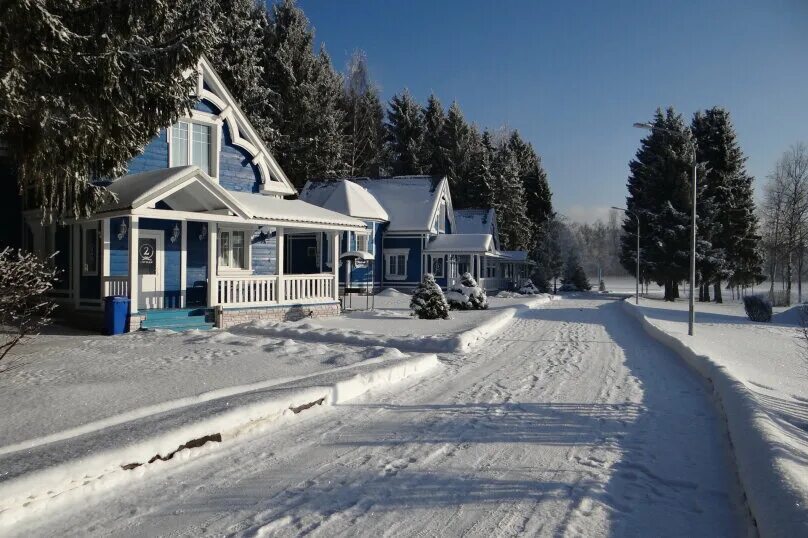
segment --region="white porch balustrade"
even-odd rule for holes
[[[113,296],[129,296],[129,278],[127,274],[126,276],[102,276],[103,289],[103,293],[102,297]]]
[[[326,301],[331,301],[335,299],[334,288],[334,276],[328,273],[322,274],[252,276],[227,277],[222,275],[217,278],[218,286],[218,304],[228,307],[270,306],[274,305]]]

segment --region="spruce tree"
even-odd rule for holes
[[[716,302],[722,302],[721,281],[728,279],[735,285],[753,285],[761,271],[761,259],[755,247],[759,239],[756,232],[757,224],[755,213],[751,180],[745,169],[745,158],[739,144],[728,112],[719,106],[694,114],[691,128],[696,139],[698,160],[705,166],[698,179],[703,185],[698,206],[699,230],[700,239],[709,243],[708,255],[700,266],[706,284],[713,283]],[[702,297],[709,300],[709,293],[706,289]]]
[[[486,131],[481,136],[476,127],[472,125],[470,129],[470,146],[469,169],[465,178],[466,186],[466,200],[468,207],[479,208],[488,208],[493,207],[493,188],[495,181],[493,166],[495,150],[492,144],[490,133]]]
[[[688,278],[690,250],[690,186],[692,170],[691,135],[681,116],[669,107],[663,114],[661,108],[656,111],[652,124],[659,128],[653,130],[643,139],[635,157],[630,163],[630,173],[628,184],[627,208],[639,217],[641,225],[641,256],[642,270],[647,278],[665,286],[665,300],[673,300],[677,297],[678,283]],[[636,260],[636,224],[634,219],[626,217],[623,226],[625,233],[621,241],[621,262],[629,272],[634,273]]]
[[[274,111],[272,107],[275,99],[274,92],[264,76],[264,64],[262,59],[264,38],[268,24],[266,7],[255,0],[218,0],[217,5],[214,37],[215,41],[211,58],[217,73],[240,106],[263,141],[271,146],[279,135],[274,123]]]
[[[525,194],[526,211],[534,230],[539,230],[552,213],[552,197],[546,173],[541,165],[541,161],[531,144],[524,141],[518,131],[513,131],[507,143],[516,156],[520,171],[520,177],[524,186]]]
[[[422,282],[416,288],[410,303],[410,307],[414,315],[420,319],[427,319],[431,320],[440,319],[449,319],[449,305],[442,290],[431,273],[424,274]]]
[[[408,175],[425,173],[426,167],[422,160],[423,156],[424,130],[423,115],[421,107],[406,88],[402,94],[393,96],[390,101],[387,116],[387,139],[393,175]]]
[[[453,102],[448,110],[442,136],[446,159],[446,174],[451,190],[455,207],[460,208],[470,207],[469,190],[467,179],[472,142],[470,129],[457,102]]]
[[[424,168],[426,172],[435,176],[445,176],[447,172],[446,159],[446,150],[443,144],[444,128],[446,120],[446,116],[442,106],[438,98],[433,94],[431,94],[423,110],[424,128],[424,136],[423,140],[421,162],[424,163]]]
[[[591,289],[591,285],[580,262],[580,258],[575,250],[571,250],[568,254],[564,267],[564,275],[562,279],[563,284],[579,291],[587,291]]]
[[[273,6],[264,38],[264,82],[275,90],[273,112],[275,117],[273,122],[280,134],[273,145],[282,167],[295,186],[299,188],[310,178],[335,177],[344,174],[347,167],[344,154],[343,129],[345,114],[341,107],[343,92],[342,79],[334,70],[324,47],[317,54],[313,50],[313,32],[305,15],[293,0],[286,0]]]
[[[192,0],[179,0],[173,3],[137,1],[121,2],[42,0],[34,2],[9,2],[3,3],[0,41],[0,136],[16,169],[20,191],[32,191],[50,218],[87,216],[103,199],[105,191],[93,185],[93,180],[123,175],[127,164],[161,128],[173,123],[194,104],[196,78],[182,75],[196,67],[199,57],[211,51],[213,22],[210,5]]]
[[[385,166],[384,127],[384,111],[380,101],[378,89],[371,79],[365,53],[361,51],[354,51],[347,69],[342,107],[346,114],[345,129],[347,172],[350,176],[362,176],[377,177],[383,175]]]
[[[519,175],[519,166],[515,155],[506,143],[497,149],[493,168],[492,205],[497,215],[499,234],[503,250],[527,250],[532,248],[533,229],[532,224],[527,216],[526,209],[524,186]]]

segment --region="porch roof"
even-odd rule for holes
[[[528,253],[525,251],[501,251],[501,253],[504,257],[506,262],[520,263],[532,265],[536,265],[534,261],[528,259]]]
[[[497,255],[493,246],[493,237],[489,234],[441,234],[436,237],[426,245],[425,252],[481,253],[486,253],[492,255]]]
[[[197,166],[183,166],[152,171],[124,176],[111,183],[107,189],[116,197],[97,210],[96,218],[118,215],[139,215],[160,218],[172,218],[254,223],[263,225],[294,226],[309,228],[320,226],[336,229],[362,229],[366,227],[362,221],[298,200],[288,200],[278,197],[260,194],[228,191],[215,182]],[[159,203],[166,204],[161,210]]]

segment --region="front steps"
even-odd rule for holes
[[[205,307],[200,308],[147,310],[141,312],[145,317],[141,323],[140,329],[157,329],[177,331],[182,331],[194,329],[203,330],[207,330],[214,327],[213,310]]]

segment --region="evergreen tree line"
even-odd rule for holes
[[[758,223],[753,196],[752,178],[745,170],[745,158],[736,137],[729,113],[718,107],[695,113],[689,126],[673,108],[657,110],[651,123],[655,127],[641,142],[641,146],[630,166],[628,185],[627,209],[640,217],[640,238],[641,280],[665,286],[665,300],[674,300],[678,295],[678,284],[689,279],[691,230],[690,221],[694,146],[698,173],[697,196],[697,243],[696,256],[698,292],[700,301],[709,301],[712,293],[717,302],[722,302],[722,284],[734,288],[744,288],[762,282],[762,259],[759,247]],[[636,221],[632,218],[626,218],[623,225],[624,233],[621,245],[621,263],[633,275],[636,271]]]
[[[445,175],[449,178],[456,207],[496,207],[505,249],[533,248],[538,228],[551,212],[550,193],[545,172],[534,149],[515,132],[498,137],[467,122],[456,102],[445,112],[434,95],[423,109],[406,90],[383,105],[362,53],[355,53],[344,75],[335,70],[324,47],[314,50],[314,31],[302,10],[291,0],[283,0],[268,7],[258,0],[178,0],[170,5],[142,0],[126,3],[126,8],[100,0],[44,0],[32,3],[14,2],[6,9],[0,27],[0,88],[6,98],[0,103],[0,136],[17,167],[21,190],[35,189],[51,215],[62,217],[88,214],[101,200],[104,192],[91,184],[94,179],[122,175],[126,165],[161,128],[172,123],[193,105],[193,79],[184,77],[200,55],[208,55],[223,80],[296,187],[313,178],[415,174]]]

